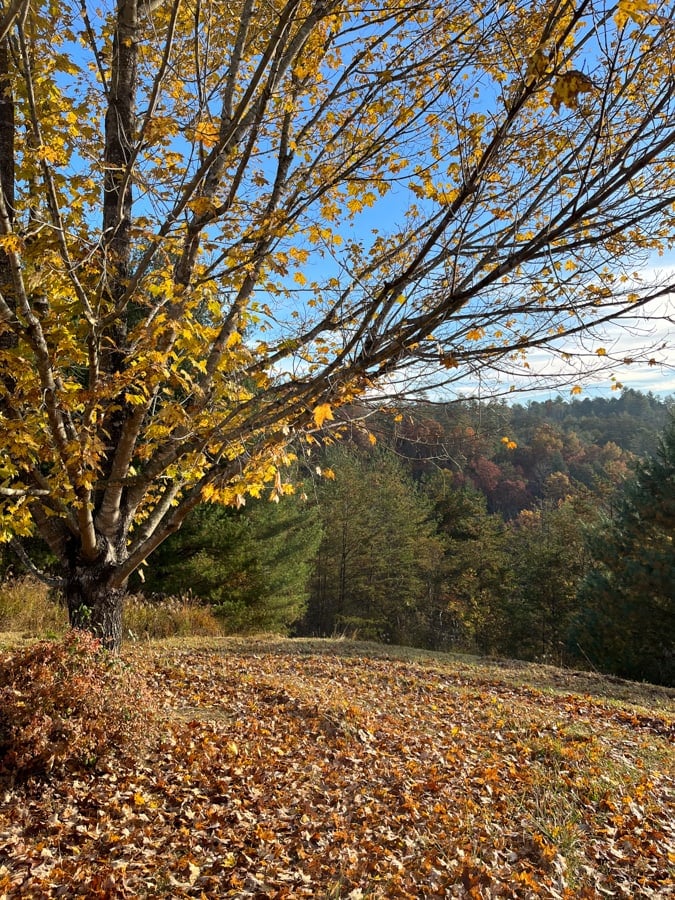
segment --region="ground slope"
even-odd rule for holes
[[[86,774],[31,790],[7,786],[0,796],[0,898],[58,897],[451,898],[668,897],[675,889],[674,692],[532,667],[469,662],[360,647],[347,642],[221,641],[203,645],[155,644],[126,651],[148,674],[163,700],[162,740],[143,762],[121,762],[113,771]]]

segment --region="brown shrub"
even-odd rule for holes
[[[154,705],[150,691],[141,675],[126,663],[103,652],[98,641],[86,632],[69,631],[62,640],[41,642],[0,657],[0,774],[17,782],[86,769],[106,768],[116,757],[132,755],[146,746],[154,731]]]

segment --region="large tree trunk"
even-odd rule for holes
[[[109,582],[111,573],[109,566],[94,565],[86,567],[79,566],[72,569],[66,581],[65,593],[71,627],[83,629],[89,631],[102,641],[103,647],[115,653],[119,652],[122,640],[122,615],[123,603],[126,592],[126,584],[122,587],[111,587]]]

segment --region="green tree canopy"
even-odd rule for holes
[[[629,678],[650,680],[672,685],[675,681],[675,418],[664,433],[659,453],[638,466],[636,477],[627,484],[624,498],[615,519],[593,532],[591,543],[594,566],[583,587],[581,597],[583,610],[573,637],[578,647],[595,665]]]
[[[431,506],[392,452],[377,449],[369,453],[343,447],[334,447],[326,455],[329,477],[317,487],[324,532],[312,585],[311,598],[304,626],[306,630],[329,634],[336,630],[356,631],[362,636],[404,643],[419,641],[435,571],[441,552],[441,545],[435,537]]]
[[[144,591],[167,595],[180,595],[188,592],[211,604],[229,631],[284,631],[304,613],[309,596],[308,583],[321,537],[321,528],[316,508],[296,497],[290,497],[280,504],[263,499],[251,502],[239,510],[208,505],[199,506],[186,520],[181,530],[166,541],[151,559],[145,574]]]

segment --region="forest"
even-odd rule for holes
[[[634,679],[673,685],[675,633],[675,560],[672,544],[675,521],[675,433],[673,401],[627,389],[619,396],[515,404],[469,401],[368,410],[356,406],[343,411],[342,439],[297,451],[294,476],[295,492],[275,503],[265,494],[238,509],[202,504],[150,560],[133,589],[158,600],[188,592],[212,607],[228,633],[266,631],[308,636],[347,636],[439,650],[453,649],[591,668]]]

